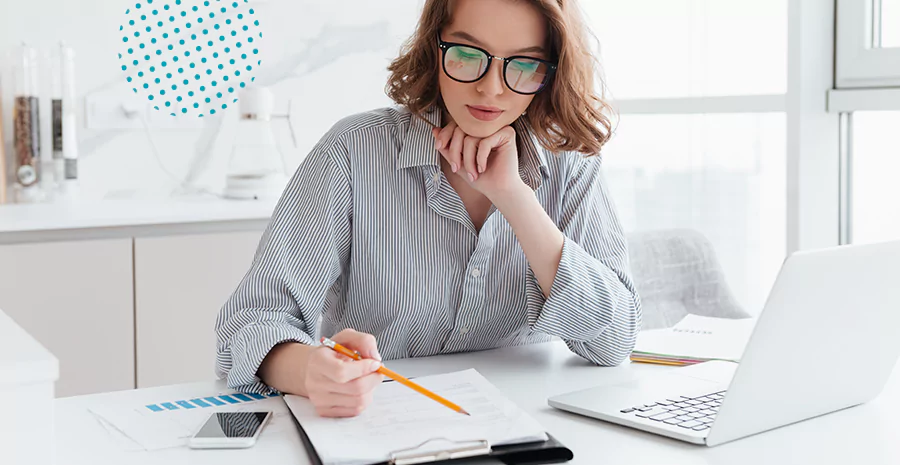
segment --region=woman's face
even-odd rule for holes
[[[476,46],[485,50],[494,56],[505,57],[520,55],[548,60],[548,53],[544,46],[547,34],[545,20],[541,12],[529,2],[508,0],[456,0],[451,23],[440,33],[443,41]],[[444,73],[442,63],[436,63],[439,68],[439,86],[443,100],[451,117],[466,134],[476,137],[486,137],[509,125],[525,112],[534,96],[515,93],[507,87],[503,77],[503,61],[494,58],[486,75],[476,82],[464,83],[453,80]]]

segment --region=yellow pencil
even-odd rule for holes
[[[430,391],[389,369],[382,365],[377,371],[387,377],[404,385],[461,414],[471,415],[456,404]],[[362,358],[360,354],[347,348],[336,342],[325,337],[321,337],[321,343],[325,346],[355,360],[361,360]]]

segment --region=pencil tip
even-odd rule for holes
[[[460,412],[461,413],[467,416],[472,416],[466,411],[461,409]]]

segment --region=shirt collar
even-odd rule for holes
[[[433,105],[428,109],[424,111],[421,118],[414,114],[410,115],[410,122],[398,159],[397,170],[420,166],[434,166],[439,167],[439,153],[434,146],[434,138],[432,134],[432,127],[440,127],[441,115],[437,105]]]
[[[398,170],[419,166],[429,166],[440,167],[439,160],[440,155],[434,147],[434,139],[431,133],[432,127],[440,127],[441,113],[438,105],[433,105],[428,109],[424,111],[421,118],[411,114],[410,123],[399,154],[397,166]],[[524,182],[532,188],[536,190],[545,178],[549,178],[549,171],[546,163],[544,150],[540,146],[526,122],[521,117],[512,124],[517,134],[519,158],[519,173]]]

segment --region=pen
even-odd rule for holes
[[[389,369],[382,365],[378,368],[377,372],[412,389],[457,412],[469,416],[471,415],[456,404],[430,391]],[[326,337],[321,337],[321,343],[325,346],[355,360],[361,360],[362,358],[358,352],[353,351]]]

